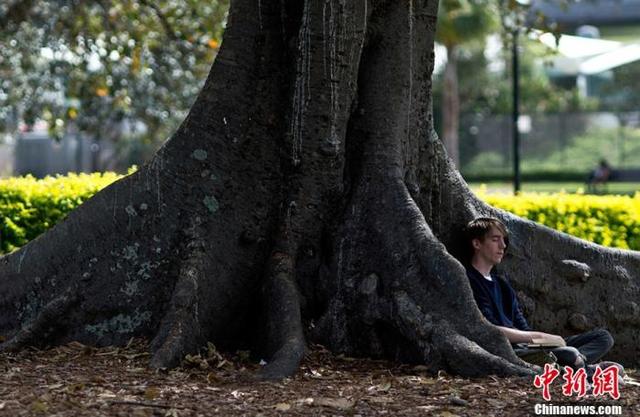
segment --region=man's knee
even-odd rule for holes
[[[611,349],[614,344],[614,340],[612,336],[606,329],[601,328],[597,328],[584,333],[579,335],[573,336],[566,338],[567,344],[571,346],[575,346],[579,347],[587,343],[592,344],[596,344],[602,348],[602,350],[607,351]]]
[[[606,351],[608,351],[612,348],[614,344],[614,340],[611,334],[605,329],[603,329],[599,328],[594,330],[596,336],[601,342],[603,346],[606,346]]]

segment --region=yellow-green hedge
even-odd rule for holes
[[[0,253],[7,253],[25,244],[55,224],[69,212],[104,187],[121,177],[114,173],[94,174],[70,174],[66,176],[47,177],[40,180],[30,176],[9,178],[0,180]]]
[[[485,189],[479,189],[478,196],[490,204],[521,216],[590,241],[608,246],[640,250],[640,192],[633,197],[625,196],[601,196],[559,193],[555,194],[539,193],[525,193],[515,196],[488,194]],[[0,180],[0,253],[7,253],[23,245],[56,223],[68,213],[98,191],[121,177],[114,173],[94,174],[70,174],[66,176],[48,177],[39,181],[31,176]]]
[[[487,194],[485,190],[480,190],[478,194],[480,198],[492,205],[553,228],[602,245],[627,249],[640,250],[640,192],[633,196],[609,195],[605,196],[561,193],[523,193],[517,196]]]

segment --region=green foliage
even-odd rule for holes
[[[442,44],[448,48],[473,41],[477,41],[484,46],[484,37],[493,29],[497,28],[497,5],[495,1],[491,0],[476,0],[472,1],[464,0],[442,0],[438,10],[438,16],[436,34],[436,41]]]
[[[114,173],[70,174],[66,176],[47,177],[40,180],[30,176],[5,179],[0,181],[0,253],[7,253],[25,244],[56,224],[69,212],[81,204],[98,191],[121,177]]]
[[[557,193],[553,194],[539,193],[523,193],[517,196],[487,194],[485,190],[480,190],[477,195],[491,205],[558,230],[601,245],[626,249],[640,250],[640,192],[632,196],[603,196]]]
[[[146,140],[163,141],[183,118],[204,82],[220,43],[229,0],[214,0],[203,2],[192,0],[112,0],[81,2],[66,0],[40,0],[15,3],[0,8],[0,130],[15,130],[20,119],[30,124],[39,118],[47,121],[55,134],[60,134],[70,122],[98,138],[113,134],[113,125],[124,119],[143,121],[147,127]]]
[[[563,89],[553,85],[545,71],[544,62],[550,58],[549,50],[539,42],[520,36],[520,43],[521,51],[519,56],[520,94],[520,113],[525,114],[568,112],[595,110],[599,104],[596,99],[582,96],[577,88]],[[513,106],[512,100],[511,57],[511,52],[507,49],[502,49],[503,59],[508,65],[504,71],[494,74],[493,84],[498,90],[493,101],[490,113],[497,114],[510,114]]]

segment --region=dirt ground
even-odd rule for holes
[[[127,347],[95,349],[75,343],[44,351],[27,351],[16,354],[0,354],[0,416],[208,416],[212,415],[235,416],[433,416],[518,416],[535,415],[535,404],[558,405],[621,405],[623,416],[640,416],[640,387],[633,382],[620,386],[620,399],[614,400],[607,396],[566,397],[561,394],[562,382],[560,377],[551,386],[551,402],[544,402],[540,388],[533,387],[532,378],[500,378],[464,379],[445,374],[431,375],[423,368],[378,361],[336,356],[317,346],[311,349],[299,371],[294,377],[280,382],[256,382],[253,376],[260,365],[250,362],[246,353],[240,352],[233,355],[221,355],[212,346],[200,355],[187,357],[182,368],[165,372],[151,370],[147,367],[148,355],[144,341],[132,341]],[[636,371],[628,370],[630,377],[637,378]]]

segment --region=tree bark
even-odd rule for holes
[[[172,367],[209,340],[227,349],[249,348],[270,358],[261,377],[278,378],[294,373],[310,339],[336,351],[426,364],[433,371],[444,369],[463,375],[528,375],[535,370],[517,358],[504,337],[482,317],[474,302],[459,256],[458,230],[475,216],[493,214],[507,221],[514,243],[504,265],[521,291],[533,323],[542,330],[562,332],[570,326],[600,325],[611,328],[618,343],[612,359],[636,359],[635,343],[638,254],[600,248],[499,211],[477,201],[458,174],[432,129],[431,78],[437,2],[433,0],[292,1],[238,0],[232,3],[223,45],[203,89],[184,123],[147,165],[97,194],[47,233],[17,251],[0,259],[0,335],[6,336],[2,349],[19,349],[28,345],[46,346],[73,340],[99,345],[126,343],[133,335],[152,338],[152,367]]]

